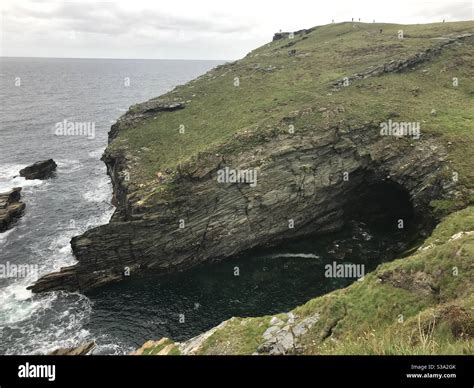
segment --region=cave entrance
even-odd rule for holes
[[[381,180],[364,172],[351,178],[352,187],[345,193],[344,224],[342,228],[328,233],[317,233],[298,238],[287,239],[272,247],[264,246],[221,261],[195,267],[186,271],[169,274],[158,281],[153,274],[132,277],[126,282],[117,283],[95,290],[88,295],[94,302],[94,310],[87,329],[100,336],[105,331],[126,344],[134,346],[151,338],[171,337],[179,341],[184,341],[205,331],[234,316],[260,316],[278,314],[284,311],[289,311],[313,298],[350,285],[357,277],[349,276],[327,275],[327,266],[354,265],[359,275],[373,271],[380,263],[400,257],[400,252],[405,251],[414,234],[410,229],[419,226],[414,217],[414,211],[408,190],[396,183],[388,180]],[[133,299],[141,302],[124,307],[123,298],[115,298],[117,294],[132,295]],[[168,318],[177,311],[186,311],[186,322]],[[165,323],[158,325],[143,325],[143,322],[152,322],[158,319]],[[404,229],[398,229],[398,222],[401,218],[404,222]],[[210,310],[213,314],[201,313],[201,305],[205,312]],[[190,300],[198,304],[190,309]]]
[[[353,221],[363,222],[371,229],[386,233],[400,233],[411,230],[415,225],[416,221],[415,217],[415,213],[409,192],[401,185],[393,181],[386,180],[379,182],[370,182],[366,184],[362,183],[353,190],[350,197],[353,199],[348,201],[344,209],[345,219]]]

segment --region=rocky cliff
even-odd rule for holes
[[[112,128],[103,158],[113,183],[116,210],[109,224],[92,229],[70,241],[78,264],[44,276],[30,288],[35,292],[63,289],[84,291],[146,271],[161,273],[186,269],[203,262],[223,259],[253,248],[269,246],[302,236],[323,234],[339,229],[358,205],[370,203],[374,210],[369,217],[389,215],[426,235],[430,232],[438,216],[464,206],[472,200],[474,178],[469,168],[472,157],[468,147],[472,137],[472,83],[473,22],[461,22],[418,26],[348,23],[317,27],[279,38],[250,53],[241,60],[223,65],[161,97],[133,106]],[[410,198],[410,208],[398,209],[383,195],[395,191]],[[223,171],[244,174],[242,180],[221,179]],[[369,201],[375,191],[377,203]]]

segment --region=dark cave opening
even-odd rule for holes
[[[385,180],[380,182],[369,181],[359,185],[352,192],[349,198],[354,198],[353,200],[349,199],[344,208],[344,217],[346,221],[352,220],[363,222],[371,229],[387,233],[400,233],[404,231],[410,231],[416,226],[417,220],[409,192],[402,185],[390,180]]]

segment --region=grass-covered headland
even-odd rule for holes
[[[415,25],[344,23],[316,27],[296,33],[292,39],[287,34],[251,52],[241,60],[223,65],[161,97],[160,101],[180,103],[185,108],[150,116],[139,125],[124,126],[111,145],[111,153],[126,153],[130,159],[130,182],[140,206],[151,208],[175,193],[174,179],[162,179],[206,154],[221,154],[230,159],[248,149],[263,146],[276,136],[288,133],[290,126],[297,134],[320,133],[336,126],[343,132],[391,121],[419,124],[419,133],[395,137],[392,142],[401,156],[408,147],[416,147],[419,139],[430,139],[444,151],[439,157],[447,168],[443,172],[447,181],[455,184],[449,197],[433,200],[429,206],[440,222],[430,236],[410,253],[392,262],[383,264],[360,280],[347,287],[309,301],[291,311],[274,316],[232,318],[212,330],[186,342],[176,344],[171,338],[148,342],[136,353],[141,354],[432,354],[472,354],[474,350],[474,180],[474,57],[474,22],[464,22]],[[424,163],[421,150],[419,160],[412,163]]]

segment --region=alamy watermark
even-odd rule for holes
[[[25,364],[19,365],[18,370],[18,378],[41,378],[46,379],[51,382],[55,381],[55,365],[41,365],[31,364],[27,361]]]
[[[38,264],[16,264],[8,262],[0,264],[0,279],[17,278],[26,278],[31,276],[38,277]]]
[[[350,264],[346,263],[342,264],[338,264],[337,262],[333,262],[325,265],[325,278],[355,278],[360,279],[364,277],[365,273],[365,264]]]
[[[237,169],[233,169],[226,167],[217,171],[217,179],[218,183],[247,183],[251,187],[255,187],[257,184],[257,169],[247,169],[243,170]]]
[[[387,122],[382,122],[380,125],[380,135],[385,136],[392,136],[397,137],[410,136],[414,139],[418,140],[420,137],[420,122],[398,122],[390,120]]]
[[[61,122],[57,122],[55,125],[55,130],[54,132],[56,136],[85,136],[89,139],[95,139],[95,122],[79,122],[69,121],[66,119]]]

